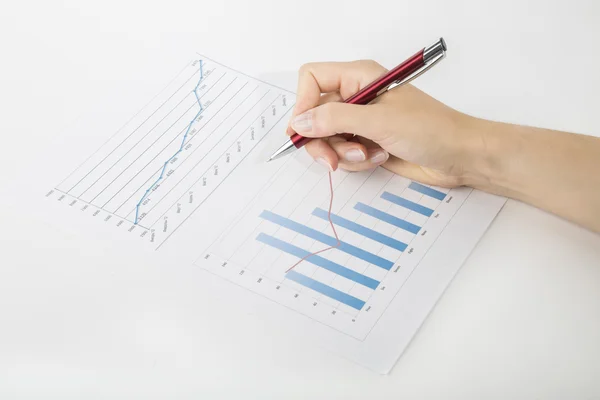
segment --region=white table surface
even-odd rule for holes
[[[306,61],[373,58],[390,67],[442,34],[449,44],[448,58],[432,73],[419,79],[416,85],[453,107],[481,117],[599,135],[600,87],[600,3],[593,1],[325,1],[113,1],[45,1],[3,2],[0,16],[0,398],[74,398],[317,399],[465,398],[600,399],[600,236],[527,205],[509,200],[389,376],[380,376],[307,343],[291,343],[249,315],[228,319],[236,304],[223,304],[209,309],[210,296],[193,292],[193,282],[183,282],[177,267],[147,268],[122,258],[109,265],[114,250],[89,245],[74,232],[58,230],[21,211],[17,187],[28,184],[21,174],[39,158],[52,160],[44,151],[63,129],[102,96],[127,88],[127,79],[152,80],[158,71],[147,63],[165,65],[164,72],[186,63],[195,50],[250,74],[293,88],[295,70]]]

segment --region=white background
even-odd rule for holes
[[[84,112],[127,90],[133,79],[142,82],[171,78],[197,50],[230,66],[293,89],[295,70],[305,61],[373,58],[390,68],[442,34],[449,44],[448,58],[416,85],[455,108],[481,117],[599,135],[600,71],[600,3],[592,1],[315,1],[194,1],[145,2],[56,2],[3,2],[0,12],[0,372],[0,398],[16,398],[257,398],[387,399],[392,398],[600,398],[600,237],[534,208],[510,200],[451,285],[389,377],[379,376],[306,343],[290,342],[276,334],[277,329],[248,315],[237,315],[235,304],[215,304],[213,294],[196,292],[191,267],[142,265],[133,257],[111,262],[119,250],[103,244],[91,246],[72,229],[59,230],[22,211],[19,193],[27,187],[26,174],[39,159],[53,163],[46,149],[60,139],[60,133]],[[95,148],[99,143],[82,135],[80,144]]]

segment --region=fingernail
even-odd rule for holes
[[[301,114],[297,116],[292,120],[291,125],[294,130],[299,133],[311,131],[312,127],[312,114],[310,110],[306,112]]]
[[[333,171],[333,169],[329,163],[328,164],[327,160],[321,157],[320,157],[315,160],[315,161],[324,167],[329,171]]]
[[[365,155],[361,150],[357,149],[353,149],[348,151],[344,154],[344,157],[347,161],[352,162],[360,162],[365,160],[366,159]]]
[[[378,151],[370,158],[370,162],[374,164],[379,164],[385,162],[388,158],[388,153],[384,151]]]

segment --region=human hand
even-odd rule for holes
[[[341,103],[346,99],[386,72],[385,68],[373,61],[312,63],[306,64],[300,69],[296,103],[288,130],[288,136],[296,132],[303,136],[317,138],[306,144],[306,149],[313,158],[331,170],[335,170],[339,167],[351,171],[370,169],[380,165],[393,172],[411,179],[434,185],[449,187],[464,185],[473,171],[472,156],[481,142],[476,129],[469,129],[475,119],[450,108],[411,85],[406,85],[390,90],[368,105],[356,105]]]

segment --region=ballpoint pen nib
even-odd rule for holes
[[[267,162],[277,159],[288,154],[292,153],[296,148],[294,144],[291,140],[288,140],[271,156]]]

